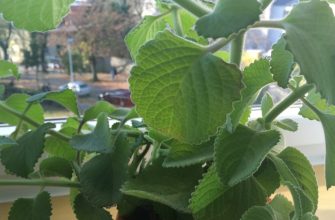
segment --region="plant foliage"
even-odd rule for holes
[[[160,14],[146,17],[128,34],[125,40],[135,64],[131,72],[130,86],[135,109],[117,108],[106,102],[100,102],[83,112],[79,111],[75,94],[70,90],[48,92],[35,95],[15,94],[4,100],[0,100],[0,122],[16,127],[12,134],[0,137],[0,159],[8,174],[14,175],[22,179],[0,180],[0,185],[23,185],[65,187],[71,188],[71,200],[76,217],[80,220],[105,220],[113,218],[106,208],[117,205],[121,219],[137,219],[150,218],[138,214],[138,210],[145,210],[160,219],[176,220],[181,219],[210,220],[313,220],[318,206],[318,187],[314,171],[307,158],[294,147],[282,146],[281,129],[293,132],[298,130],[298,124],[291,119],[276,119],[280,114],[299,99],[304,103],[299,113],[304,117],[321,122],[324,128],[326,144],[326,183],[328,188],[335,186],[335,88],[332,84],[335,80],[335,43],[335,18],[329,5],[333,1],[310,0],[300,1],[284,19],[265,21],[259,17],[272,0],[219,0],[214,3],[189,0],[157,1]],[[66,14],[73,0],[0,0],[0,13],[16,27],[32,31],[46,31],[56,28]],[[240,61],[243,48],[243,37],[249,30],[260,27],[284,29],[284,35],[274,46],[270,57],[257,60],[245,68],[241,68]],[[50,194],[41,191],[35,198],[16,199],[9,213],[9,219],[50,219],[52,211]],[[276,105],[268,93],[263,97],[261,105],[262,117],[255,120],[249,120],[251,106],[263,88],[274,83],[291,90],[291,94]],[[45,100],[56,102],[72,112],[72,116],[59,127],[52,123],[45,123],[42,104]],[[14,64],[0,60],[0,78],[19,77],[18,69]],[[275,191],[282,185],[291,192],[292,202]],[[221,50],[228,44],[232,45],[230,51]],[[5,87],[0,87],[0,96]]]

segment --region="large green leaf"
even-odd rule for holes
[[[294,201],[295,207],[295,215],[298,217],[302,217],[302,215],[308,212],[315,212],[318,202],[318,188],[314,172],[308,160],[304,156],[304,155],[297,150],[293,148],[287,148],[277,156],[272,154],[270,156],[271,161],[273,162],[277,170],[280,175],[284,185],[286,185],[290,190]]]
[[[290,215],[289,215],[293,210],[292,204],[284,197],[279,195],[274,198],[269,205],[265,206],[257,206],[253,207],[246,212],[242,217],[241,220],[290,220]]]
[[[155,37],[157,33],[164,30],[166,26],[166,23],[164,19],[165,14],[161,14],[163,15],[153,16],[147,16],[143,18],[140,24],[139,24],[126,35],[125,41],[132,57],[135,60],[139,50],[146,42],[151,40]]]
[[[148,167],[138,176],[134,179],[129,180],[122,188],[122,191],[124,194],[160,203],[168,206],[178,211],[185,212],[191,212],[188,208],[189,201],[192,192],[198,181],[201,177],[201,166],[191,166],[184,168],[163,168],[161,163],[161,159],[160,159]]]
[[[240,101],[234,103],[234,111],[228,116],[227,120],[226,127],[228,131],[233,132],[236,128],[243,117],[243,115],[247,109],[246,107],[252,105],[255,100],[260,90],[266,85],[273,82],[272,75],[270,71],[270,66],[269,61],[265,59],[261,59],[256,61],[245,69],[243,73],[243,81],[246,87],[242,91],[242,97]]]
[[[0,136],[0,153],[2,149],[13,146],[17,145],[17,143],[12,139],[8,137]]]
[[[17,112],[22,114],[26,109],[28,105],[28,104],[25,99],[29,98],[29,96],[25,94],[13,94],[5,101],[0,101],[3,104],[17,111]],[[33,104],[30,108],[30,110],[25,113],[25,115],[36,122],[41,124],[44,122],[43,109],[40,104]],[[3,122],[7,123],[11,125],[15,125],[19,124],[20,118],[9,113],[2,108],[0,108],[0,121]],[[24,122],[23,125],[30,128],[34,128],[34,127]]]
[[[320,94],[316,92],[314,90],[309,92],[307,97],[306,98],[309,102],[323,113],[326,114],[330,114],[335,115],[335,106],[333,105],[328,105],[325,99],[322,99]],[[304,117],[311,120],[320,120],[317,114],[311,109],[306,105],[304,104],[300,110],[299,114]]]
[[[29,31],[47,31],[56,28],[59,23],[61,23],[62,19],[67,13],[69,9],[70,4],[74,2],[74,0],[19,0],[15,1],[11,0],[0,0],[0,13],[2,13],[5,19],[9,21],[13,21],[15,26],[18,28],[25,29]]]
[[[71,179],[72,175],[72,166],[70,162],[65,159],[57,157],[51,157],[42,161],[39,166],[39,173],[44,177],[64,177],[70,179]]]
[[[61,91],[54,91],[42,93],[33,96],[27,99],[28,104],[29,103],[40,102],[47,100],[53,101],[63,106],[74,113],[78,116],[79,116],[79,112],[78,108],[76,95],[72,90],[68,89]]]
[[[254,23],[259,20],[259,17],[261,13],[261,4],[256,0],[247,0],[249,1],[241,0],[219,0],[213,12],[199,19],[196,25],[196,29],[199,34],[205,37],[217,38],[224,37],[225,38],[234,33],[238,33],[242,29],[246,28]]]
[[[288,82],[290,78],[291,73],[293,69],[294,63],[294,58],[292,54],[288,51],[286,49],[287,44],[286,39],[282,38],[273,46],[272,50],[271,59],[270,65],[271,63],[271,72],[272,72],[274,76],[273,77],[275,81],[277,81],[278,85],[282,87],[283,88],[287,88]]]
[[[96,126],[93,132],[89,134],[83,135],[77,135],[72,138],[70,142],[70,145],[74,147],[77,150],[89,152],[108,153],[112,151],[113,150],[112,141],[112,136],[110,131],[108,118],[106,114],[102,113],[98,118]]]
[[[102,208],[98,208],[94,206],[85,198],[83,194],[78,194],[80,195],[77,195],[74,202],[74,206],[73,206],[75,214],[78,220],[112,220],[112,217],[110,213]]]
[[[51,197],[50,197],[49,193],[45,192],[42,192],[38,194],[36,198],[32,199],[27,199],[23,198],[16,200],[10,210],[8,219],[11,220],[49,220],[52,213]]]
[[[83,124],[88,121],[95,119],[102,113],[104,113],[108,115],[112,114],[115,110],[116,111],[115,107],[109,103],[105,101],[98,101],[95,105],[87,109],[84,113],[84,115],[81,123]]]
[[[321,97],[317,93],[311,92],[307,98],[309,105],[304,105],[301,109],[299,113],[303,116],[310,119],[320,120],[322,124],[325,136],[326,146],[326,160],[325,162],[326,180],[327,189],[335,185],[335,174],[334,170],[335,164],[335,138],[334,134],[335,130],[335,114],[334,116],[335,108],[333,105],[327,105],[325,100],[321,99]]]
[[[45,140],[45,146],[44,150],[50,155],[57,157],[58,157],[71,161],[75,159],[77,153],[75,149],[70,145],[68,141],[63,140],[53,136],[48,136]],[[58,132],[60,132],[67,135],[72,135],[76,133],[78,131],[74,128],[72,128],[66,127],[68,128],[63,128]]]
[[[34,171],[34,167],[38,160],[41,156],[43,152],[44,144],[44,137],[46,133],[49,129],[53,128],[55,126],[52,124],[44,124],[35,131],[31,131],[25,134],[17,141],[17,145],[8,148],[2,149],[0,157],[2,163],[9,172],[13,173],[18,176],[26,178],[28,177],[28,175]]]
[[[257,179],[257,180],[262,186],[266,192],[268,197],[270,197],[280,186],[280,177],[275,167],[271,161],[267,159],[265,160],[264,160],[261,166],[258,170],[254,175]]]
[[[213,137],[212,140],[203,143],[199,145],[195,145],[185,144],[174,140],[166,144],[170,146],[169,154],[164,161],[163,166],[166,167],[183,167],[200,163],[204,162],[213,158],[214,150],[214,141]]]
[[[335,104],[335,87],[332,85],[335,80],[335,61],[335,42],[332,37],[335,36],[335,18],[332,10],[326,1],[312,0],[313,1],[303,2],[294,7],[291,12],[281,23],[286,31],[287,48],[294,56],[295,61],[300,65],[301,72],[309,83],[315,83],[322,96],[326,98],[328,103]]]
[[[127,171],[130,154],[130,146],[125,136],[120,135],[116,142],[116,147],[115,151],[111,154],[102,154],[95,157],[86,163],[84,165],[81,171],[79,176],[81,181],[82,186],[81,190],[88,200],[92,204],[97,207],[107,207],[113,205],[117,203],[121,197],[120,189],[122,185],[126,179],[127,175]]]
[[[235,65],[228,64],[213,55],[206,53],[203,48],[193,43],[174,35],[170,31],[165,31],[158,34],[155,40],[149,42],[141,49],[137,59],[137,66],[133,68],[130,80],[130,84],[132,92],[132,98],[136,105],[136,109],[146,124],[158,131],[169,136],[184,142],[195,144],[207,140],[209,136],[214,135],[217,131],[218,127],[225,123],[226,115],[232,111],[232,103],[240,99],[240,90],[242,87],[241,74]]]
[[[190,207],[194,216],[195,220],[204,220],[202,219],[211,220],[225,219],[234,220],[240,220],[243,213],[251,207],[257,205],[265,205],[266,194],[265,193],[262,186],[257,182],[256,178],[251,178],[234,186],[235,187],[230,188],[222,184],[213,166],[212,166],[196,188],[196,191],[192,195]]]
[[[230,133],[225,130],[221,131],[215,141],[215,163],[219,177],[224,185],[233,186],[247,179],[255,173],[258,169],[268,153],[271,149],[273,147],[279,142],[280,136],[279,132],[274,130],[259,132],[244,126],[240,125],[233,134]]]
[[[4,78],[14,76],[17,78],[19,77],[19,74],[18,69],[16,65],[7,61],[1,60],[0,61],[0,78]]]

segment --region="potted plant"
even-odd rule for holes
[[[300,99],[303,103],[300,113],[303,117],[320,121],[323,125],[326,139],[326,181],[328,189],[335,185],[335,140],[333,134],[335,127],[335,88],[332,84],[335,78],[333,60],[335,52],[335,19],[328,2],[318,0],[300,1],[283,20],[260,20],[260,15],[270,4],[272,0],[220,0],[215,3],[189,0],[157,1],[160,14],[146,17],[128,35],[125,40],[136,65],[132,70],[129,81],[135,109],[118,109],[105,102],[99,102],[80,115],[74,93],[69,90],[44,93],[30,97],[26,95],[16,94],[0,102],[0,121],[16,126],[16,130],[8,137],[0,137],[1,162],[8,172],[23,179],[0,180],[0,185],[31,185],[69,187],[74,211],[78,219],[111,219],[111,215],[104,208],[118,206],[118,219],[197,219],[228,220],[317,219],[315,215],[318,203],[318,187],[313,169],[306,157],[296,149],[281,144],[281,129],[297,131],[297,123],[290,119],[276,120],[277,116]],[[33,31],[43,31],[53,28],[66,13],[65,7],[54,7],[41,0],[33,7],[40,15],[32,14],[31,0],[19,1],[2,0],[0,4],[0,12],[17,27]],[[249,29],[260,28],[280,28],[285,31],[282,37],[273,47],[271,57],[259,59],[245,68],[240,67],[245,34]],[[19,199],[14,202],[8,219],[49,219],[51,214],[50,194],[42,190],[34,199]],[[271,83],[277,83],[280,87],[292,89],[290,95],[276,105],[269,94],[262,99],[262,117],[255,120],[249,120],[251,106],[262,88]],[[43,112],[40,103],[46,100],[57,102],[73,112],[74,116],[70,118],[56,131],[53,123],[44,123]],[[0,61],[1,76],[17,75],[17,67],[6,61]],[[292,193],[293,203],[275,191],[281,186],[285,186]],[[63,0],[52,3],[58,6],[68,5],[72,1]],[[230,43],[229,55],[220,50]],[[97,120],[92,129],[89,122]],[[26,11],[22,15],[16,8]],[[109,125],[111,118],[116,122]]]

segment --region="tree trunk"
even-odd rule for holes
[[[91,65],[89,66],[91,66],[91,70],[93,77],[93,82],[95,82],[99,81],[98,74],[96,70],[97,60],[96,62],[96,57],[93,55],[90,56],[90,61]]]

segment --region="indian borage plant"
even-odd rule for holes
[[[9,219],[49,219],[52,212],[49,193],[43,190],[47,186],[69,187],[74,211],[78,219],[112,219],[105,208],[117,205],[120,219],[201,219],[284,220],[293,219],[298,220],[317,219],[318,187],[312,167],[304,155],[294,148],[278,144],[281,138],[280,129],[297,131],[297,123],[289,119],[276,120],[278,115],[299,99],[304,103],[299,113],[304,117],[323,123],[326,141],[326,181],[328,189],[335,184],[335,106],[334,67],[335,43],[335,19],[328,2],[319,0],[301,1],[294,7],[288,16],[281,20],[260,20],[261,13],[270,4],[272,0],[219,0],[215,3],[187,0],[157,1],[161,14],[154,16],[148,16],[127,35],[126,42],[136,65],[131,72],[130,85],[136,110],[117,109],[105,102],[99,102],[80,115],[74,93],[69,90],[44,93],[30,97],[22,94],[15,94],[0,103],[0,121],[16,126],[16,130],[9,136],[0,138],[1,162],[8,172],[21,178],[10,180],[0,180],[0,185],[30,185],[43,187],[41,191],[34,199],[19,199],[15,201],[9,214]],[[0,0],[0,13],[17,27],[33,31],[45,31],[55,27],[66,13],[72,0],[26,0],[22,1]],[[244,69],[240,68],[245,33],[252,28],[281,28],[286,32],[273,47],[271,57],[259,59]],[[270,95],[265,95],[262,101],[262,117],[256,120],[249,120],[252,104],[261,89],[272,82],[292,90],[291,94],[275,106]],[[57,132],[53,123],[44,123],[43,110],[40,103],[46,100],[57,102],[74,113]],[[17,67],[6,61],[0,61],[1,78],[18,74]],[[287,187],[292,195],[293,203],[275,192],[281,185]],[[228,56],[219,50],[230,43],[230,52]],[[96,124],[92,129],[88,122],[96,119]],[[110,119],[117,122],[109,125]]]

